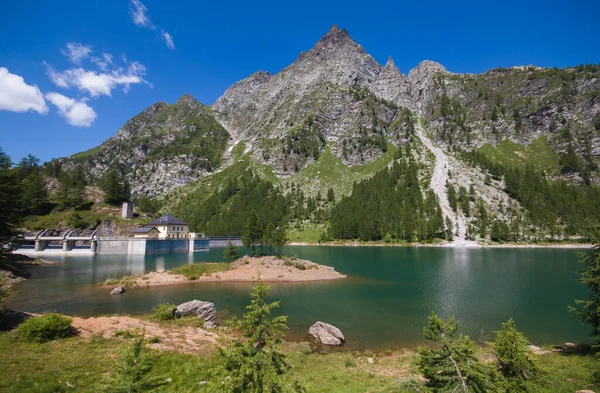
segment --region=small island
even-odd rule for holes
[[[198,263],[187,265],[183,265],[174,269],[162,272],[151,272],[142,276],[126,277],[120,280],[107,280],[104,285],[108,286],[122,285],[128,288],[160,286],[188,283],[191,281],[196,282],[248,282],[257,281],[259,277],[266,282],[303,282],[333,280],[346,278],[346,276],[338,272],[332,267],[293,257],[286,257],[278,258],[274,256],[255,257],[245,256],[230,263]]]

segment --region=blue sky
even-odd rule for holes
[[[210,105],[232,84],[260,69],[275,72],[293,62],[299,53],[308,49],[335,24],[347,29],[352,37],[382,64],[391,56],[402,72],[406,73],[424,59],[439,61],[450,71],[480,73],[492,68],[516,65],[564,66],[600,62],[600,1],[481,1],[459,2],[437,1],[401,3],[397,1],[369,3],[348,1],[244,2],[233,0],[226,2],[135,0],[63,0],[55,2],[23,0],[3,3],[0,17],[0,147],[16,161],[30,152],[45,161],[92,148],[112,136],[130,118],[157,101],[175,102],[183,93],[189,93],[205,104]]]

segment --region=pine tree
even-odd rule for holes
[[[457,197],[455,188],[448,181],[446,184],[448,199],[450,206],[454,212],[457,212]]]
[[[288,240],[286,231],[285,227],[281,226],[279,226],[274,230],[272,239],[273,245],[277,247],[277,255],[280,259],[282,255],[282,248]]]
[[[17,176],[10,170],[11,166],[11,160],[0,147],[0,238],[0,252],[7,250],[3,246],[8,245],[15,235],[15,229],[18,223],[20,215],[20,195],[21,189]]]
[[[101,187],[105,193],[105,202],[110,205],[117,206],[123,202],[129,200],[130,196],[130,187],[128,182],[124,175],[115,167],[113,165],[101,180]]]
[[[327,199],[330,203],[335,201],[335,194],[333,188],[329,188],[327,192]]]
[[[263,238],[262,243],[267,245],[269,248],[269,255],[272,255],[272,249],[274,242],[274,238],[276,229],[273,223],[269,222],[267,226],[263,235]]]
[[[453,239],[453,237],[454,227],[452,222],[448,216],[445,217],[446,238],[448,241],[452,241]]]
[[[256,247],[263,238],[263,231],[261,226],[259,220],[257,213],[253,210],[250,214],[247,221],[242,238],[242,241],[245,247],[252,247],[253,255],[256,254]]]
[[[517,330],[514,320],[510,319],[502,325],[502,330],[496,332],[495,340],[492,346],[493,353],[497,357],[501,374],[506,378],[509,383],[517,388],[521,387],[525,381],[536,380],[541,378],[543,373],[535,361],[529,347],[529,342],[523,334]]]
[[[461,208],[461,209],[468,218],[470,215],[470,210],[469,197],[468,197],[466,188],[462,186],[461,185],[459,189],[458,200],[459,204]]]
[[[160,386],[166,384],[166,378],[150,375],[154,365],[154,357],[150,351],[146,348],[145,343],[144,336],[142,335],[134,338],[130,345],[122,349],[120,358],[116,363],[116,375],[110,383],[106,385],[103,390],[108,393],[142,393],[151,391]]]
[[[597,228],[594,237],[596,244],[593,250],[584,255],[581,261],[585,266],[580,272],[581,276],[580,281],[589,288],[590,292],[588,299],[584,300],[574,300],[578,307],[569,307],[570,311],[574,313],[581,322],[592,326],[591,337],[598,343],[600,340],[600,243],[600,232]]]
[[[229,261],[233,261],[239,258],[239,247],[236,246],[232,244],[231,240],[229,240],[226,247],[224,251],[224,259]]]
[[[82,164],[78,164],[73,170],[70,177],[71,185],[71,190],[69,199],[70,201],[70,205],[76,207],[81,206],[85,201],[85,187],[87,184],[85,176],[85,172],[84,168]]]
[[[458,330],[459,324],[453,317],[445,321],[432,312],[428,320],[428,324],[423,330],[425,338],[436,343],[435,347],[423,347],[419,348],[418,368],[427,380],[427,385],[434,392],[454,392],[458,391],[482,393],[490,393],[501,392],[501,381],[496,371],[482,362],[476,357],[476,344],[467,336],[461,335],[454,337]]]
[[[42,174],[33,172],[26,177],[22,183],[22,197],[23,211],[25,214],[36,215],[44,214],[47,210],[49,201],[48,200],[48,194],[46,190]]]
[[[270,293],[270,287],[264,284],[259,278],[257,285],[252,288],[251,294],[252,300],[245,313],[240,320],[235,318],[228,324],[241,332],[243,339],[234,339],[232,347],[226,349],[220,348],[219,352],[221,360],[221,375],[227,375],[222,384],[220,382],[216,391],[230,393],[278,393],[293,389],[297,391],[303,390],[296,382],[293,388],[286,387],[284,376],[291,368],[286,355],[281,349],[281,345],[287,325],[287,316],[272,317],[272,311],[279,307],[279,302],[267,303],[266,299]]]

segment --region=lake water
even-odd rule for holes
[[[348,275],[348,279],[323,282],[273,284],[273,299],[281,300],[281,314],[288,315],[291,340],[306,340],[308,327],[318,319],[334,324],[344,332],[350,348],[382,349],[416,345],[422,342],[422,328],[432,310],[445,317],[454,316],[461,322],[461,331],[476,339],[482,329],[487,333],[500,329],[500,323],[512,317],[533,343],[540,344],[583,341],[588,339],[588,330],[566,311],[575,298],[586,298],[588,291],[578,280],[577,270],[582,269],[576,250],[558,249],[473,249],[424,247],[329,247],[289,246],[284,249],[285,254],[332,266],[338,271]],[[33,278],[16,286],[17,294],[10,301],[10,308],[33,312],[56,311],[70,315],[89,316],[104,314],[148,314],[154,305],[161,302],[178,303],[194,299],[214,302],[221,318],[226,318],[232,314],[240,315],[248,302],[250,283],[198,283],[131,290],[121,296],[109,296],[107,288],[100,288],[98,284],[111,277],[142,274],[156,270],[160,271],[188,263],[222,260],[223,249],[213,249],[207,252],[145,256],[47,257],[60,262],[55,266],[31,268]]]

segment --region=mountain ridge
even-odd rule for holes
[[[349,36],[347,31],[334,26],[307,51],[300,54],[293,63],[274,74],[258,71],[231,86],[209,108],[185,93],[173,104],[161,102],[151,105],[120,128],[116,135],[97,148],[61,161],[66,169],[82,162],[91,176],[96,179],[112,165],[120,166],[132,184],[134,196],[180,195],[175,190],[199,179],[208,178],[245,158],[248,167],[265,168],[268,179],[274,177],[285,191],[299,187],[310,196],[317,197],[332,187],[346,196],[352,185],[340,187],[330,183],[333,176],[320,179],[320,171],[327,170],[327,165],[345,165],[346,181],[361,181],[369,177],[347,175],[378,162],[392,150],[394,157],[378,170],[397,162],[403,154],[419,163],[419,177],[425,192],[431,188],[442,202],[444,213],[464,241],[476,220],[465,211],[448,212],[446,187],[476,189],[480,202],[473,196],[470,203],[479,209],[483,206],[493,216],[508,220],[507,205],[512,212],[524,211],[524,207],[504,190],[507,186],[502,179],[487,181],[496,164],[505,166],[546,165],[544,176],[552,180],[563,180],[575,184],[599,184],[598,161],[600,153],[600,66],[588,65],[558,70],[528,66],[493,69],[480,74],[451,73],[440,63],[424,59],[405,76],[396,66],[391,56],[382,66]],[[299,186],[294,183],[299,178],[304,184],[310,176],[315,180]]]

